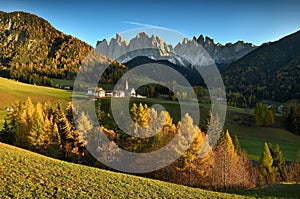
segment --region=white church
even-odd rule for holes
[[[144,96],[142,96],[136,93],[135,89],[133,88],[130,89],[128,85],[128,81],[126,79],[125,86],[125,90],[117,90],[113,92],[109,92],[105,91],[102,87],[94,87],[88,88],[88,90],[87,94],[91,97],[95,98],[110,97],[130,97],[143,98],[147,98]]]

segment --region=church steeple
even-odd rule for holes
[[[125,91],[128,91],[129,87],[128,85],[128,81],[126,79],[125,87]]]

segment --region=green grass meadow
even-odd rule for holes
[[[66,102],[71,101],[72,92],[67,90],[57,89],[46,87],[27,84],[3,78],[0,78],[0,128],[1,130],[4,120],[5,115],[6,116],[7,112],[4,108],[9,107],[16,101],[25,101],[29,96],[34,103],[41,102],[50,102],[54,103],[57,102],[61,102],[65,103]]]
[[[297,156],[297,152],[300,152],[300,137],[293,134],[284,129],[280,128],[260,128],[251,126],[251,127],[244,125],[238,124],[234,124],[227,122],[224,127],[230,130],[231,135],[237,135],[239,139],[242,148],[246,150],[248,155],[251,160],[258,160],[263,150],[264,144],[266,142],[270,142],[274,147],[277,143],[280,147],[286,160],[292,161],[296,160]]]

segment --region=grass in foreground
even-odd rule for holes
[[[249,190],[243,190],[233,191],[230,193],[241,194],[245,196],[253,196],[257,198],[299,198],[300,196],[300,184],[276,184],[278,185],[267,186],[260,188]]]
[[[106,198],[245,198],[238,195],[208,191],[154,180],[113,172],[98,169],[74,164],[61,161],[50,158],[8,145],[0,143],[0,198],[10,197],[15,198]]]
[[[12,146],[0,143],[0,198],[300,198],[300,184],[283,184],[270,186],[260,189],[231,191],[230,193],[215,192],[168,183],[130,175],[107,171],[57,160]]]

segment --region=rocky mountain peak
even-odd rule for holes
[[[206,36],[205,39],[205,43],[208,45],[215,45],[214,40],[214,39],[209,38],[211,37]]]
[[[128,43],[121,35],[117,33],[116,36],[116,40],[118,43],[122,43],[125,42],[127,46],[128,44]]]
[[[204,36],[202,35],[200,35],[197,40],[197,42],[201,45],[205,44],[204,43]]]
[[[190,41],[186,38],[184,38],[181,44],[183,45],[188,43]]]
[[[140,39],[149,39],[149,37],[145,32],[141,32],[137,34],[135,38]]]
[[[159,36],[153,35],[152,34],[150,38],[145,32],[140,32],[133,38],[129,41],[125,40],[120,34],[116,34],[116,38],[112,38],[109,43],[109,45],[105,45],[107,44],[106,40],[101,41],[97,43],[96,49],[101,53],[109,57],[116,59],[120,61],[128,60],[137,56],[144,56],[145,53],[151,55],[150,51],[153,51],[153,58],[157,59],[162,56],[168,56],[171,49]],[[126,53],[130,53],[130,57],[125,56]],[[137,53],[131,53],[135,51]]]
[[[129,42],[124,39],[120,34],[116,34],[116,38],[112,38],[108,46],[106,40],[101,41],[97,43],[96,49],[101,53],[109,57],[116,59],[124,63],[136,57],[141,56],[147,56],[152,59],[156,60],[161,59],[174,60],[174,57],[170,59],[175,54],[179,54],[187,56],[191,60],[190,63],[195,63],[195,60],[192,61],[193,57],[198,57],[196,61],[197,63],[199,59],[197,52],[201,52],[205,50],[215,62],[217,64],[229,64],[245,55],[256,48],[253,44],[246,43],[242,41],[239,41],[233,44],[226,44],[225,46],[219,43],[215,43],[214,39],[207,36],[200,35],[198,38],[194,37],[190,41],[188,38],[184,38],[182,42],[180,42],[174,47],[165,43],[163,39],[156,35],[151,35],[150,37],[144,32],[140,32],[133,38]],[[123,55],[125,54],[130,54],[130,56]],[[193,56],[189,56],[190,53]]]

